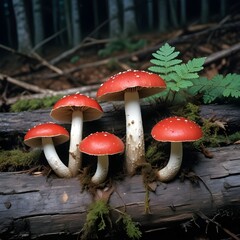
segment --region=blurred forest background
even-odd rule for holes
[[[134,0],[49,0],[0,0],[0,43],[10,47],[16,49],[20,52],[29,53],[34,50],[41,50],[47,43],[65,47],[77,46],[86,37],[104,38],[127,37],[137,34],[151,31],[164,32],[178,28],[183,28],[194,22],[205,23],[221,19],[231,12],[238,11],[237,6],[238,0]]]
[[[168,42],[175,46],[183,54],[183,58],[187,59],[191,57],[208,56],[219,51],[229,49],[227,54],[232,53],[231,46],[239,50],[239,33],[240,17],[239,13],[240,5],[240,0],[107,0],[0,0],[0,54],[1,58],[0,65],[0,111],[7,111],[9,105],[17,101],[16,95],[27,95],[35,93],[50,93],[46,90],[56,91],[103,82],[106,78],[119,71],[130,69],[147,69],[151,55],[163,44]],[[211,76],[228,67],[228,71],[235,71],[240,68],[236,56],[224,62],[219,62],[208,72]]]

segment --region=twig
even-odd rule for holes
[[[34,85],[23,82],[20,81],[16,79],[6,75],[0,73],[0,80],[4,81],[4,80],[16,85],[25,89],[28,90],[39,93],[45,94],[49,93],[47,94],[52,94],[55,92],[53,91],[48,89],[44,89]]]
[[[26,54],[19,52],[14,49],[1,44],[0,43],[0,48],[1,48],[7,51],[17,55],[21,56],[25,58],[28,58],[33,59],[38,61],[43,65],[47,67],[52,70],[58,74],[62,75],[63,73],[64,72],[60,69],[50,64],[38,54],[32,50],[30,54]]]
[[[32,50],[32,52],[34,52],[39,48],[43,46],[45,44],[59,35],[65,31],[66,31],[66,28],[63,28],[63,29],[59,31],[51,36],[45,39],[36,45],[34,47]]]
[[[32,51],[31,53],[35,58],[41,62],[41,64],[52,70],[58,74],[61,75],[65,74],[64,73],[62,70],[57,67],[54,66],[50,64],[43,58],[38,54],[37,53]]]
[[[196,214],[207,222],[211,222],[217,226],[217,227],[221,229],[230,236],[234,239],[236,240],[240,240],[240,238],[238,236],[227,229],[223,227],[217,222],[214,220],[216,217],[216,216],[212,219],[208,218],[204,213],[200,212],[199,212]]]
[[[217,60],[221,59],[230,55],[234,53],[235,53],[240,50],[240,43],[238,43],[232,46],[227,49],[222,50],[212,54],[208,57],[207,58],[204,64],[204,65],[208,65]]]
[[[89,95],[91,97],[95,97],[95,95],[97,90],[100,86],[100,84],[96,84],[96,85],[83,86],[83,87],[67,89],[68,90],[54,91],[48,90],[45,92],[37,94],[25,95],[23,95],[11,98],[6,99],[4,102],[6,105],[10,105],[20,100],[41,99],[47,97],[55,96],[59,95],[61,96],[71,94],[78,92]],[[0,98],[0,107],[3,103]]]
[[[93,45],[106,43],[110,41],[112,39],[106,39],[96,40],[95,38],[94,42],[91,38],[86,38],[83,42],[76,46],[71,49],[68,50],[62,53],[61,54],[50,61],[51,64],[55,64],[62,60],[63,59],[73,54],[78,50],[84,47],[88,47]],[[85,42],[88,40],[91,39],[91,41],[89,42]]]

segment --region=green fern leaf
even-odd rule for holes
[[[229,74],[224,78],[224,82],[227,86],[223,91],[223,96],[226,97],[232,97],[239,98],[240,96],[240,75],[234,74]]]
[[[207,58],[203,57],[201,58],[195,58],[191,60],[188,61],[186,65],[190,73],[191,72],[198,72],[202,70],[203,69],[203,65],[206,59]]]
[[[183,64],[175,66],[175,70],[177,74],[182,78],[180,79],[194,79],[199,77],[200,76],[196,73],[192,72],[188,69],[187,65]]]
[[[173,96],[178,92],[187,88],[191,87],[193,84],[191,80],[199,78],[198,72],[203,69],[203,65],[206,58],[197,58],[190,60],[185,64],[183,64],[181,59],[176,59],[181,52],[175,51],[175,47],[173,47],[166,43],[158,50],[151,55],[155,58],[150,60],[153,65],[148,68],[148,70],[158,74],[163,77],[165,81],[167,86],[166,90],[162,93],[155,96],[158,97],[165,97],[169,99],[169,94]]]
[[[152,66],[147,69],[150,71],[155,73],[159,73],[157,74],[162,73],[159,75],[164,75],[168,73],[168,69],[164,68],[165,67],[156,66]]]

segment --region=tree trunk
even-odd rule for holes
[[[73,46],[77,46],[80,42],[82,37],[81,31],[80,20],[80,14],[78,2],[77,0],[71,0],[71,7],[72,25],[72,36]]]
[[[24,1],[22,0],[13,0],[13,6],[15,14],[16,23],[18,40],[18,51],[23,53],[27,53],[28,54],[31,50],[31,43],[29,29],[26,16],[24,5]]]
[[[116,0],[108,0],[108,4],[109,20],[109,32],[110,38],[115,38],[120,36],[121,32],[121,28],[119,16],[119,10],[118,1]]]
[[[123,10],[124,8],[123,17],[123,33],[125,37],[128,37],[134,35],[137,31],[137,26],[135,14],[135,10],[134,1],[132,0],[124,0],[123,3]]]
[[[195,172],[198,177],[198,182],[194,183],[187,179],[183,182],[178,178],[167,184],[159,184],[154,192],[149,193],[150,214],[145,213],[145,203],[146,191],[143,184],[142,176],[138,175],[130,178],[126,177],[123,181],[119,181],[114,184],[115,190],[111,196],[109,203],[112,208],[116,208],[122,211],[126,210],[131,216],[133,220],[139,223],[143,231],[156,228],[162,229],[166,229],[181,225],[187,226],[187,223],[198,223],[202,216],[211,217],[218,213],[229,211],[239,212],[240,208],[239,192],[240,190],[240,155],[239,157],[240,146],[235,146],[211,149],[214,156],[211,160],[206,158],[201,154],[196,152],[191,152],[185,153],[183,168],[190,168]],[[67,236],[79,233],[85,222],[87,210],[89,205],[92,201],[91,195],[86,191],[82,192],[79,180],[75,178],[70,179],[48,178],[41,176],[33,176],[25,174],[11,173],[0,173],[0,235],[1,239],[31,239],[43,236],[47,237],[52,236]]]
[[[158,28],[160,32],[165,32],[167,29],[169,23],[168,22],[167,4],[167,1],[165,0],[158,0],[158,14],[159,12],[158,17],[159,15],[158,24]]]
[[[40,43],[44,38],[43,22],[42,15],[42,8],[41,1],[39,0],[35,0],[32,2],[33,14],[33,22],[34,24],[33,28],[34,32],[34,45],[36,45]]]

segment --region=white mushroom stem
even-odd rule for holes
[[[104,182],[106,178],[108,173],[109,163],[109,159],[108,155],[101,155],[103,156],[98,156],[98,161],[96,170],[94,175],[91,180],[92,182],[96,184],[100,184]]]
[[[132,91],[130,92],[125,92],[125,105],[126,127],[126,151],[125,149],[126,157],[126,166],[127,172],[132,175],[135,171],[136,167],[145,162],[145,150],[144,137],[142,119],[140,106],[139,101],[139,95],[137,91]]]
[[[82,160],[81,159],[81,154],[78,148],[78,146],[82,139],[83,119],[83,115],[82,111],[78,110],[74,110],[72,114],[72,119],[70,137],[69,155],[69,159],[68,168],[69,168],[71,172],[73,177],[74,177],[78,174],[79,170],[81,167]]]
[[[158,173],[159,180],[163,182],[166,182],[171,180],[176,176],[180,169],[182,161],[183,150],[182,149],[182,142],[171,142],[171,151],[169,160],[167,164],[164,168],[159,170]]]
[[[63,164],[63,163],[60,159],[57,153],[53,143],[52,138],[42,138],[42,140],[43,150],[46,158],[50,166],[57,176],[65,178],[70,178],[72,175],[70,171],[67,166]]]

